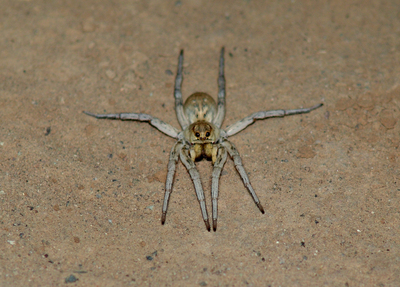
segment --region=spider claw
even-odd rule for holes
[[[262,214],[265,214],[264,209],[261,204],[262,203],[257,203],[257,205]]]
[[[316,105],[315,105],[309,109],[311,111],[320,107],[323,106],[323,103],[321,103]]]
[[[163,226],[165,224],[166,218],[166,213],[163,212],[162,214],[161,223]]]
[[[84,114],[94,117],[96,117],[96,114],[90,112],[84,111],[83,112]]]
[[[217,219],[213,219],[213,231],[215,232],[217,228]]]
[[[210,232],[210,226],[208,218],[207,220],[204,220],[207,230]]]

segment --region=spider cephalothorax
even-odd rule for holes
[[[218,148],[216,142],[219,138],[219,130],[213,124],[203,120],[201,120],[191,124],[184,132],[184,136],[185,140],[191,144],[189,151],[192,160],[194,161],[199,158],[211,158],[214,165]]]
[[[177,118],[183,130],[179,131],[170,125],[150,115],[137,113],[103,114],[83,113],[101,119],[112,119],[146,121],[162,132],[177,140],[170,152],[164,200],[162,208],[161,224],[165,223],[167,210],[177,163],[179,158],[187,169],[192,179],[203,217],[207,230],[210,231],[210,227],[203,189],[198,172],[195,165],[195,160],[203,157],[212,159],[213,168],[211,189],[212,201],[212,212],[213,230],[216,231],[218,214],[218,188],[220,175],[228,154],[233,160],[236,168],[259,210],[264,214],[264,210],[250,183],[238,152],[234,145],[227,138],[243,130],[255,121],[272,117],[282,117],[288,115],[307,113],[323,105],[318,104],[310,108],[305,108],[289,110],[274,110],[257,112],[229,126],[224,131],[221,127],[225,114],[225,89],[224,66],[224,48],[221,48],[218,83],[218,101],[217,105],[212,97],[204,93],[194,93],[183,103],[181,91],[183,63],[183,49],[179,56],[178,69],[175,84],[175,107]]]
[[[219,139],[219,129],[213,124],[209,122],[202,120],[190,124],[190,126],[185,129],[184,134],[185,140],[193,144],[214,143],[215,143],[215,141]]]

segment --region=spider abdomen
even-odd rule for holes
[[[193,94],[185,101],[183,109],[186,116],[190,124],[199,121],[213,122],[213,118],[214,119],[217,112],[217,106],[213,98],[209,94],[198,92]]]

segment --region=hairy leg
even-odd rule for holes
[[[103,119],[126,120],[131,120],[143,122],[148,122],[160,131],[173,138],[178,138],[178,130],[172,126],[162,121],[157,118],[152,117],[151,115],[139,113],[128,113],[106,114],[96,114],[84,111],[85,114],[94,117],[98,119]]]
[[[218,206],[219,184],[219,180],[222,169],[226,161],[227,157],[227,152],[225,148],[226,147],[220,146],[218,150],[212,174],[212,185],[211,189],[212,201],[212,211],[213,225],[213,229],[215,232],[217,228],[218,210]]]
[[[308,113],[322,106],[322,103],[314,106],[310,108],[306,108],[287,110],[277,110],[263,111],[254,113],[247,117],[233,124],[226,128],[226,132],[227,136],[231,136],[243,130],[248,126],[255,122],[256,120],[260,120],[273,117],[282,117],[290,115]]]
[[[222,47],[220,56],[219,67],[218,88],[218,108],[216,117],[213,122],[217,127],[221,127],[223,121],[225,116],[225,98],[226,94],[225,87],[224,66],[224,51],[225,51],[224,47]]]
[[[195,164],[190,157],[189,152],[186,148],[182,148],[180,152],[180,158],[182,162],[185,166],[189,173],[193,182],[198,200],[200,205],[201,210],[203,219],[205,223],[207,230],[210,231],[210,226],[206,207],[204,193],[200,179],[200,176],[196,168]]]
[[[181,50],[179,57],[178,64],[177,75],[176,75],[174,92],[175,102],[175,108],[178,121],[180,124],[183,130],[189,125],[188,119],[186,117],[184,113],[183,106],[183,101],[182,96],[181,89],[183,78],[182,72],[183,70],[183,50]]]
[[[251,185],[247,174],[242,164],[242,162],[239,154],[235,146],[230,141],[226,140],[226,141],[222,142],[222,144],[227,150],[229,154],[232,158],[234,162],[236,168],[241,177],[244,184],[253,198],[253,199],[260,211],[264,214],[264,210],[254,190]]]
[[[181,141],[177,141],[172,148],[170,153],[168,165],[168,171],[166,181],[165,193],[164,200],[162,208],[162,214],[161,223],[164,224],[166,220],[166,214],[167,212],[170,195],[172,191],[172,187],[174,179],[174,177],[176,169],[176,163],[177,163],[179,159],[179,155],[183,145]]]

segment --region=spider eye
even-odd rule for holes
[[[210,132],[207,132],[206,135],[206,137],[209,137],[210,136]]]
[[[196,132],[195,135],[196,137],[200,137],[200,133]]]

